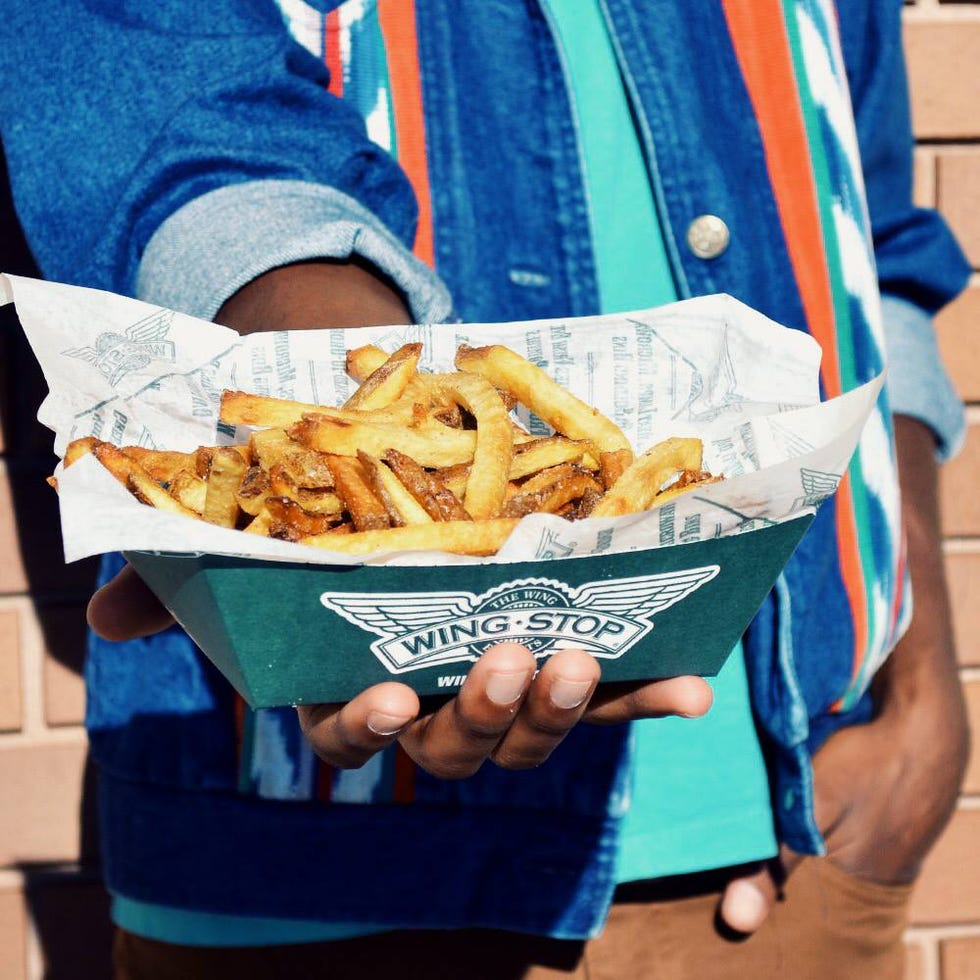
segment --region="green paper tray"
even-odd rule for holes
[[[653,679],[685,674],[716,675],[813,519],[809,515],[721,539],[611,555],[485,565],[403,567],[288,564],[203,554],[126,553],[126,557],[199,646],[252,707],[346,701],[372,684],[388,680],[404,682],[421,694],[453,693],[482,651],[505,639],[526,643],[542,664],[561,645],[584,648],[601,661],[603,682]]]

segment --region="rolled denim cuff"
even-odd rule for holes
[[[169,216],[153,234],[142,256],[137,278],[137,295],[140,299],[207,319],[213,318],[225,301],[246,284],[271,269],[306,260],[347,258],[356,255],[373,265],[400,289],[417,323],[442,322],[450,318],[453,309],[448,291],[433,271],[414,256],[370,211],[346,194],[320,184],[289,180],[263,180],[229,185],[197,197]]]
[[[935,331],[930,315],[914,304],[894,296],[884,295],[881,300],[889,364],[888,385],[890,406],[893,414],[913,417],[929,426],[936,438],[938,461],[945,461],[953,457],[965,442],[966,428],[964,407],[945,369],[938,349]]]

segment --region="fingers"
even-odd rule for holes
[[[87,610],[87,620],[93,631],[107,640],[120,641],[147,636],[162,631],[173,623],[173,618],[130,565],[126,564],[118,575],[96,592],[90,600]]]
[[[371,756],[396,741],[400,732],[416,718],[420,708],[417,694],[406,686],[391,681],[373,686],[346,704],[323,704],[297,707],[302,731],[319,757],[337,768],[357,768],[369,760]]]
[[[340,769],[361,766],[374,754],[397,740],[419,766],[437,778],[460,779],[473,775],[488,758],[507,770],[539,766],[582,718],[608,723],[667,714],[700,715],[710,707],[711,690],[702,679],[687,677],[646,684],[619,685],[612,691],[595,695],[601,672],[597,660],[580,650],[564,650],[554,654],[536,676],[536,659],[524,645],[504,642],[484,653],[473,667],[458,694],[433,713],[421,715],[418,696],[404,685],[392,683],[376,685],[347,704],[301,706],[298,710],[303,731],[319,756]]]
[[[492,753],[492,760],[503,768],[524,769],[540,765],[582,717],[600,676],[599,666],[594,658],[579,650],[563,650],[553,656],[536,677],[514,722]]]
[[[782,885],[803,859],[801,855],[783,846],[779,856],[754,873],[736,878],[729,882],[721,899],[718,914],[723,923],[737,934],[748,935],[757,931],[764,923],[781,893]]]
[[[722,897],[719,913],[724,924],[737,933],[745,935],[753,933],[760,928],[765,921],[777,897],[776,887],[768,869],[764,868],[752,875],[735,879],[728,884]]]
[[[705,714],[710,708],[713,696],[711,688],[702,677],[682,676],[643,684],[609,684],[600,688],[585,714],[585,720],[597,724],[617,724],[637,719],[677,715],[693,718]]]
[[[472,668],[458,695],[433,714],[409,726],[400,739],[402,746],[415,761],[432,775],[447,779],[464,778],[476,772],[508,731],[521,709],[535,670],[535,659],[528,649],[515,643],[504,643],[486,651]]]

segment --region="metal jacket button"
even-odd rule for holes
[[[730,239],[729,229],[725,222],[717,216],[712,214],[703,214],[693,220],[688,228],[686,237],[687,243],[692,253],[699,258],[704,259],[716,258],[724,252],[728,246]]]

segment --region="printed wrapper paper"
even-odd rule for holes
[[[38,417],[53,430],[59,456],[70,440],[90,435],[118,444],[191,451],[200,445],[244,441],[249,433],[218,424],[219,399],[225,387],[329,406],[342,405],[355,386],[343,371],[345,350],[372,342],[391,352],[406,341],[423,342],[422,370],[452,370],[456,346],[501,343],[521,353],[619,424],[638,452],[669,436],[696,435],[705,441],[705,467],[726,479],[688,493],[648,513],[570,523],[550,515],[527,516],[495,558],[416,553],[351,556],[254,536],[154,510],[137,502],[90,455],[57,474],[66,560],[120,550],[252,707],[348,699],[371,684],[396,678],[424,695],[456,689],[485,648],[504,639],[525,643],[541,662],[563,646],[585,649],[601,661],[603,682],[717,672],[772,586],[820,504],[835,491],[882,386],[881,376],[835,400],[819,403],[819,348],[810,337],[778,325],[727,296],[706,297],[627,315],[504,324],[457,324],[240,335],[208,322],[97,291],[0,275],[0,303],[12,301],[51,388]],[[547,432],[538,419],[524,417],[532,431]]]
[[[333,406],[340,405],[355,388],[343,370],[346,349],[374,342],[390,352],[405,342],[423,342],[423,370],[452,370],[456,346],[502,343],[541,365],[562,384],[616,421],[639,452],[667,436],[697,435],[705,441],[705,467],[727,479],[681,497],[659,510],[624,517],[571,523],[544,514],[526,517],[495,559],[438,554],[440,564],[489,563],[615,553],[711,539],[784,521],[810,510],[834,492],[879,391],[881,377],[833,401],[818,403],[819,348],[810,337],[776,324],[728,296],[712,296],[624,315],[504,324],[458,324],[263,333],[242,337],[228,328],[103,292],[8,276],[0,277],[0,302],[12,300],[50,387],[38,418],[55,432],[55,450],[60,456],[70,440],[89,435],[117,444],[190,451],[201,445],[242,441],[248,436],[218,425],[219,394],[226,388]],[[350,556],[253,536],[157,511],[137,502],[91,457],[57,475],[66,561],[106,552],[138,550],[218,554],[318,564],[432,563],[432,554]]]

